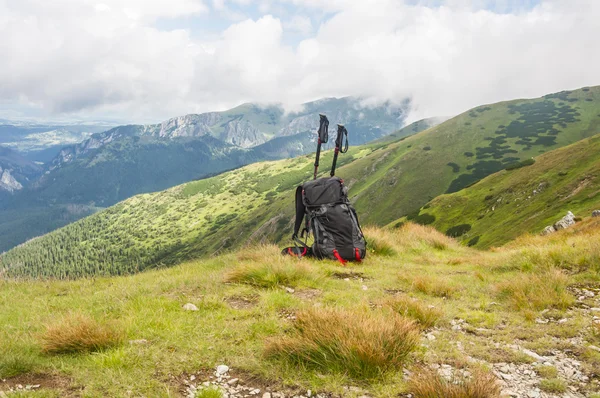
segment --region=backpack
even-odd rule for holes
[[[348,188],[344,186],[342,178],[334,177],[320,178],[305,183],[297,187],[295,200],[296,204],[296,219],[292,239],[304,246],[304,249],[297,254],[311,252],[313,256],[322,259],[336,259],[344,265],[347,261],[360,261],[366,257],[366,241],[360,226],[357,215],[347,196]],[[305,225],[300,237],[313,233],[314,241],[311,249],[297,237],[304,219]]]

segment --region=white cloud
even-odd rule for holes
[[[600,18],[600,2],[593,0],[546,0],[541,5],[527,9],[514,0],[468,2],[464,0],[448,0],[441,6],[431,6],[427,1],[404,3],[398,0],[258,0],[250,4],[250,0],[210,0],[212,7],[253,7],[257,12],[263,8],[275,14],[235,23],[213,37],[198,38],[186,30],[160,31],[153,23],[160,18],[176,18],[207,14],[206,3],[195,0],[58,0],[50,2],[42,0],[0,0],[0,53],[4,55],[0,67],[0,103],[34,104],[50,114],[98,117],[105,115],[124,117],[135,121],[160,119],[181,114],[225,108],[247,101],[278,102],[293,104],[328,96],[361,95],[377,100],[390,99],[400,101],[408,96],[413,98],[413,118],[454,114],[480,104],[518,97],[533,97],[561,89],[600,84],[600,56],[597,52],[597,22]],[[335,15],[314,27],[309,15],[336,11]],[[286,34],[300,32],[306,38],[292,47],[285,39]],[[298,14],[291,16],[289,7],[297,7]]]

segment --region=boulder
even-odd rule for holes
[[[558,230],[565,229],[575,224],[575,218],[574,214],[570,211],[568,211],[566,216],[564,217],[553,225],[554,229],[558,231]]]
[[[545,236],[550,234],[556,232],[555,228],[552,226],[548,226],[544,228],[544,229],[541,233],[542,236]]]

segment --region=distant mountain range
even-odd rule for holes
[[[259,161],[285,158],[304,154],[315,150],[319,113],[326,113],[330,121],[330,143],[324,146],[330,149],[336,134],[336,124],[343,123],[350,133],[350,144],[359,145],[377,139],[403,127],[409,105],[408,101],[398,105],[387,102],[377,106],[365,105],[360,98],[346,97],[342,98],[329,98],[303,104],[300,111],[288,113],[280,106],[270,105],[245,104],[227,111],[187,115],[171,119],[159,124],[118,126],[103,132],[93,134],[80,142],[61,147],[54,157],[36,169],[38,175],[21,175],[11,171],[11,188],[1,189],[11,194],[9,199],[0,199],[0,209],[11,212],[10,220],[19,226],[10,231],[21,231],[16,239],[13,232],[5,231],[10,237],[4,235],[0,226],[0,241],[18,243],[41,233],[48,232],[48,228],[29,217],[23,218],[21,224],[14,212],[44,214],[44,208],[55,207],[76,206],[87,206],[87,210],[64,218],[65,223],[72,221],[93,208],[108,206],[139,193],[158,191],[184,182],[212,175]],[[0,243],[0,251],[11,247]],[[44,138],[53,137],[46,131]],[[21,147],[27,144],[21,139]]]

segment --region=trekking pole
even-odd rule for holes
[[[335,174],[336,165],[339,152],[340,153],[346,153],[348,150],[348,133],[344,125],[338,124],[338,131],[335,143],[335,148],[332,167],[330,175],[332,178]],[[342,142],[344,135],[346,138],[345,146],[342,150]]]
[[[314,174],[313,179],[316,179],[319,165],[320,153],[321,149],[321,145],[328,142],[328,128],[329,122],[325,114],[319,114],[320,118],[320,124],[318,134],[319,135],[316,155],[316,159],[314,165]]]

